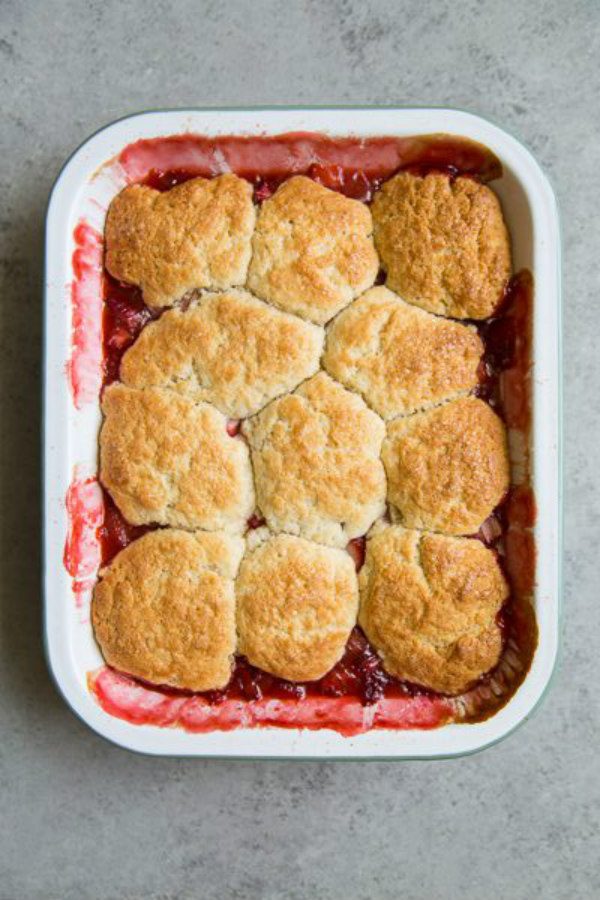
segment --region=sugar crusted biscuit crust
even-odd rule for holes
[[[283,309],[319,324],[325,323],[355,297],[373,284],[380,264],[373,245],[371,212],[367,206],[326,188],[303,176],[295,176],[284,182],[271,199],[265,201],[260,211],[252,243],[253,253],[248,275],[248,286],[257,295]]]
[[[321,328],[275,309],[244,291],[205,294],[185,311],[178,309],[166,311],[157,322],[148,323],[133,346],[123,355],[120,374],[123,382],[134,387],[160,386],[168,387],[213,404],[226,415],[239,418],[254,414],[272,399],[290,390],[318,370],[324,335]]]
[[[338,315],[329,326],[323,363],[328,372],[347,387],[360,393],[371,407],[385,419],[407,414],[468,392],[478,384],[478,367],[483,351],[483,344],[474,327],[432,315],[404,301],[390,290],[383,286],[370,289]]]
[[[107,663],[126,673],[153,683],[199,691],[222,688],[229,681],[236,642],[234,579],[245,544],[241,538],[222,534],[165,529],[150,532],[127,546],[102,573],[95,588],[92,604],[92,621],[96,637]]]
[[[242,438],[228,436],[226,417],[210,405],[163,388],[134,389],[121,384],[113,384],[104,391],[102,406],[105,417],[100,436],[100,478],[126,519],[136,525],[149,523],[218,531],[243,532],[254,507],[254,489],[248,449]]]
[[[509,238],[498,198],[490,188],[464,176],[451,180],[447,175],[434,173],[421,177],[404,171],[388,180],[377,193],[372,204],[375,243],[387,274],[386,285],[408,301],[432,312],[458,318],[484,319],[490,316],[499,304],[511,270]]]
[[[257,416],[244,422],[242,429],[250,444],[258,505],[270,528],[275,532],[284,531],[326,544],[341,547],[354,537],[364,534],[376,518],[384,512],[386,486],[384,469],[379,456],[385,428],[381,419],[369,409],[358,395],[349,392],[322,371],[304,383],[293,393],[274,401]]]
[[[112,275],[122,281],[140,286],[146,303],[152,307],[170,306],[191,289],[226,288],[244,283],[251,254],[251,239],[256,219],[251,184],[232,174],[225,174],[213,179],[195,178],[162,193],[144,185],[134,185],[123,190],[111,203],[106,222],[106,267]]]
[[[238,650],[253,664],[278,677],[294,681],[311,681],[322,677],[336,664],[343,654],[348,637],[356,621],[358,605],[358,588],[354,565],[349,555],[342,550],[321,546],[294,536],[278,534],[244,557],[236,584],[237,608]]]
[[[508,588],[494,554],[477,540],[410,531],[397,525],[378,530],[367,542],[366,561],[359,575],[361,601],[359,623],[382,659],[384,667],[391,675],[443,693],[459,694],[497,663],[502,649],[502,637],[496,618],[508,595]]]
[[[398,510],[402,523],[409,528],[422,528],[459,535],[475,533],[505,495],[509,485],[509,464],[506,434],[503,422],[485,402],[474,397],[465,397],[409,417],[396,419],[388,425],[382,453],[388,481],[388,499]]]

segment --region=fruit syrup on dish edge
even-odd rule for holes
[[[359,627],[351,633],[343,657],[329,673],[318,681],[309,683],[291,683],[265,673],[238,656],[229,684],[224,690],[204,692],[202,696],[212,704],[234,699],[250,701],[265,698],[302,699],[308,696],[355,696],[366,706],[384,697],[424,695],[435,697],[436,693],[389,676]],[[510,281],[494,317],[475,324],[484,342],[485,350],[479,372],[479,386],[476,393],[503,416],[499,385],[500,373],[515,364],[517,328],[516,317],[509,314],[532,288],[529,273],[518,273]],[[121,357],[147,323],[158,318],[160,313],[146,307],[139,288],[119,283],[104,271],[104,387],[118,379]],[[375,174],[368,177],[361,171],[315,164],[305,173],[327,187],[368,203],[385,176]],[[138,537],[158,526],[134,526],[124,520],[109,495],[104,490],[105,518],[99,532],[103,564],[107,564],[114,555]],[[474,537],[494,550],[503,569],[502,542],[508,523],[508,510],[516,500],[511,491]],[[153,169],[143,182],[158,190],[165,191],[195,176],[199,172],[183,169],[161,171]],[[258,204],[269,198],[290,173],[282,173],[281,177],[262,179],[259,173],[245,172],[244,176],[254,184],[254,199]],[[511,636],[518,638],[518,624],[513,613],[513,604],[509,598],[499,615],[498,620],[505,642]],[[427,171],[443,171],[452,179],[461,171],[449,162],[441,164],[437,158],[434,165],[409,166],[411,170],[423,174]],[[521,507],[521,518],[533,520],[535,513],[531,491],[520,494],[517,500]],[[350,542],[349,550],[359,570],[364,560],[365,537]],[[169,695],[185,695],[189,693],[164,686],[148,685]],[[248,522],[249,529],[259,527],[264,522],[254,515]],[[239,431],[236,423],[229,423],[228,432],[233,436]],[[487,683],[494,672],[484,675],[479,683]],[[377,282],[382,283],[384,276],[381,272]]]

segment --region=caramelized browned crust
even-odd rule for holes
[[[242,533],[254,507],[254,491],[248,448],[241,437],[231,437],[226,431],[227,419],[212,406],[166,389],[157,388],[133,389],[121,384],[114,384],[105,389],[102,406],[105,418],[100,437],[100,478],[126,519],[134,524],[156,523],[193,529],[221,530]]]
[[[198,691],[223,688],[229,680],[236,640],[234,587],[233,582],[243,550],[243,539],[218,533],[188,532],[167,529],[150,532],[126,547],[101,574],[92,602],[92,619],[96,637],[107,663],[124,672],[151,682]]]
[[[499,418],[485,402],[473,397],[468,397],[389,423],[382,451],[388,482],[388,499],[396,507],[403,525],[412,528],[422,528],[459,535],[475,533],[506,493],[509,483],[509,463],[505,427]]]
[[[465,176],[451,180],[447,175],[435,173],[421,177],[402,171],[385,183],[375,197],[372,207],[375,242],[387,275],[387,285],[404,299],[434,313],[460,318],[484,319],[490,316],[499,304],[511,270],[509,239],[498,198],[490,188]]]
[[[368,638],[381,656],[385,669],[394,676],[448,694],[459,694],[498,662],[502,646],[501,632],[496,618],[508,594],[508,588],[494,554],[478,540],[452,537],[406,530],[398,525],[377,530],[368,540],[365,564],[359,575],[361,601],[359,621]]]
[[[106,268],[116,279],[141,286],[145,302],[152,307],[170,306],[192,289],[213,288],[226,288],[244,283],[251,254],[251,237],[255,222],[251,185],[233,174],[226,174],[213,179],[194,178],[165,192],[159,192],[147,186],[135,185],[124,189],[111,203],[106,222]]]
[[[348,554],[341,550],[320,546],[300,538],[287,535],[279,535],[267,541],[244,557],[236,584],[237,607],[238,649],[253,664],[281,678],[296,681],[310,681],[320,678],[333,667],[343,654],[346,642],[356,621],[358,602],[357,580],[353,562]]]
[[[483,350],[483,344],[474,327],[432,315],[404,301],[385,287],[375,287],[368,291],[337,316],[329,326],[323,364],[327,371],[347,387],[360,393],[374,410],[386,419],[409,413],[467,393],[478,384],[478,367]]]
[[[344,546],[352,538],[365,533],[375,519],[382,514],[385,504],[385,475],[379,455],[385,429],[382,420],[368,408],[359,396],[347,391],[322,371],[303,384],[293,393],[274,401],[256,417],[245,422],[242,428],[250,443],[258,505],[272,531],[283,531],[334,546]]]
[[[231,291],[224,293],[207,294],[185,311],[178,309],[169,310],[157,321],[146,326],[133,346],[123,355],[120,376],[126,384],[136,387],[158,386],[167,387],[211,403],[226,415],[236,418],[252,415],[272,399],[294,388],[318,369],[324,336],[321,328],[275,309],[244,291]]]
[[[367,206],[328,189],[303,176],[297,176],[285,181],[272,198],[263,203],[252,242],[253,252],[248,275],[248,286],[257,295],[285,310],[322,325],[373,283],[380,265],[373,245],[371,213]]]

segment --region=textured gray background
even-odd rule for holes
[[[524,898],[599,898],[598,640],[600,593],[596,569],[600,536],[598,473],[600,368],[598,348],[599,264],[600,4],[594,0],[507,2],[353,2],[346,0],[311,2],[157,2],[2,2],[0,58],[2,124],[0,128],[1,479],[0,830],[0,897],[4,900],[80,900],[196,898],[382,898]],[[563,667],[551,694],[532,722],[498,748],[461,761],[393,764],[322,764],[202,762],[139,758],[101,742],[69,713],[48,680],[40,640],[39,524],[39,400],[42,233],[46,197],[63,159],[88,134],[117,116],[152,106],[330,103],[449,104],[487,114],[522,137],[542,162],[558,190],[562,214],[565,264],[566,535]]]

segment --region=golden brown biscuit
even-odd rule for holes
[[[287,535],[277,535],[244,556],[236,583],[238,650],[253,664],[278,677],[294,681],[310,681],[322,677],[336,664],[343,654],[346,642],[356,621],[358,602],[358,589],[354,565],[348,554],[341,550],[320,546],[300,538]]]
[[[321,328],[275,309],[242,290],[204,295],[185,311],[178,309],[169,310],[157,321],[146,326],[135,343],[123,356],[120,374],[122,381],[133,387],[161,386],[168,387],[213,404],[226,415],[239,418],[254,414],[273,398],[292,389],[318,369],[324,336]]]
[[[136,185],[123,189],[111,203],[106,220],[106,268],[116,279],[141,286],[145,302],[152,307],[170,306],[192,289],[213,288],[226,288],[244,283],[251,254],[251,237],[255,222],[251,184],[232,174],[226,174],[212,179],[194,178],[165,192],[159,192],[147,186]]]
[[[254,508],[254,491],[248,448],[241,437],[231,437],[227,432],[227,419],[212,406],[166,389],[154,388],[140,390],[114,383],[104,393],[102,405],[105,418],[100,437],[100,478],[126,519],[133,524],[157,523],[185,528],[242,532]]]
[[[368,408],[360,397],[346,390],[322,371],[303,384],[293,393],[274,401],[257,416],[243,423],[243,433],[247,436],[251,449],[258,506],[272,531],[283,531],[333,546],[345,546],[350,539],[365,533],[372,523],[384,511],[386,486],[384,470],[379,455],[385,429],[382,420]]]
[[[248,275],[248,286],[257,295],[288,311],[320,324],[327,321],[354,298],[373,284],[377,275],[379,263],[373,244],[371,215],[367,206],[326,188],[303,176],[295,176],[284,182],[271,199],[263,202],[252,243],[253,253]]]
[[[509,239],[498,198],[490,188],[464,176],[451,180],[446,174],[434,173],[421,177],[402,171],[386,182],[376,194],[372,207],[375,243],[387,276],[387,286],[406,300],[434,313],[460,318],[484,319],[490,316],[499,304],[511,270]]]
[[[367,542],[366,561],[359,575],[361,602],[358,622],[382,659],[384,667],[393,676],[445,693],[455,694],[464,690],[496,664],[502,650],[502,635],[496,618],[508,594],[508,588],[494,554],[478,540],[452,537],[407,530],[399,526],[376,528]]]
[[[483,344],[475,328],[432,315],[404,301],[385,287],[375,287],[368,291],[337,316],[329,326],[323,364],[329,373],[350,389],[358,391],[375,411],[386,419],[413,412],[470,391],[478,384],[478,367],[483,350]]]
[[[127,546],[101,574],[93,595],[92,620],[96,637],[107,663],[123,672],[150,682],[198,691],[223,688],[229,680],[236,641],[234,579],[243,552],[244,540],[224,534],[160,529],[149,533]]]
[[[382,457],[388,478],[388,499],[397,508],[403,525],[412,528],[422,528],[454,534],[474,534],[507,492],[509,481],[509,465],[505,425],[486,403],[474,397],[466,397],[406,418],[399,418],[389,424],[382,450]]]

